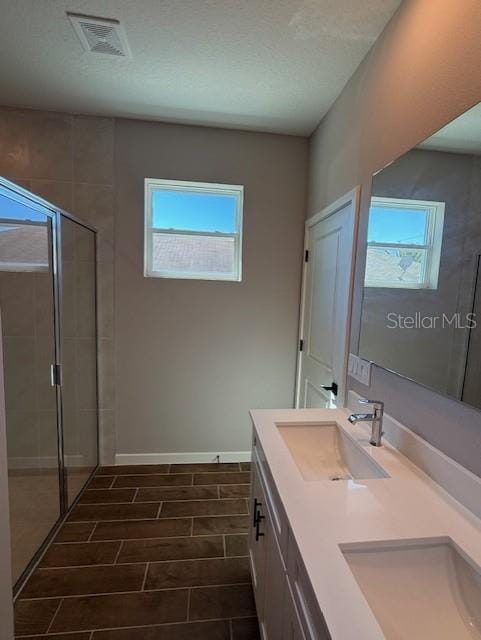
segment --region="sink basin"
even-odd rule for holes
[[[339,427],[335,424],[290,424],[284,423],[276,425],[281,435],[305,480],[312,481],[327,479],[336,480],[382,478],[388,477],[384,470],[371,458]]]
[[[481,570],[454,543],[450,538],[431,538],[420,541],[383,543],[371,543],[365,546],[341,545],[341,549],[350,568],[379,623],[387,640],[481,640]]]

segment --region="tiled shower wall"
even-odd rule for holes
[[[2,304],[2,334],[4,366],[8,373],[5,377],[5,400],[8,446],[9,470],[16,468],[55,467],[57,463],[56,412],[55,390],[50,386],[49,368],[54,350],[53,319],[53,309],[51,291],[51,272],[19,272],[1,271],[0,276],[0,293]]]
[[[99,357],[99,388],[101,451],[101,459],[104,464],[114,463],[115,443],[115,388],[114,381],[115,367],[114,344],[115,337],[114,318],[114,227],[115,220],[114,199],[114,119],[5,108],[0,108],[0,175],[7,178],[33,192],[90,224],[98,230],[98,323],[100,352]]]

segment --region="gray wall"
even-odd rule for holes
[[[447,0],[441,4],[427,0],[405,0],[380,38],[354,75],[311,139],[308,214],[312,215],[359,183],[362,188],[359,252],[356,271],[351,348],[357,352],[365,258],[365,245],[372,174],[432,134],[461,113],[481,100],[479,69],[481,61],[481,4],[476,0]],[[369,394],[386,401],[386,410],[440,449],[477,474],[481,476],[481,413],[374,367]],[[350,388],[366,394],[366,387],[350,380]]]
[[[117,451],[126,453],[246,451],[250,449],[249,408],[293,406],[308,150],[308,140],[294,137],[187,126],[118,120],[116,132],[116,174],[117,190],[115,307],[117,379]],[[241,184],[245,185],[243,279],[241,283],[143,278],[143,190],[145,177]]]

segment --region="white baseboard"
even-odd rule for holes
[[[241,451],[239,452],[212,452],[168,453],[142,453],[130,454],[120,453],[115,455],[115,465],[163,464],[195,463],[230,462],[249,462],[251,459],[251,451]]]
[[[481,518],[481,478],[477,476],[390,416],[384,413],[383,430],[384,436],[389,443],[437,483],[449,494],[479,518]],[[348,392],[348,408],[355,412],[359,410],[359,400],[361,396],[353,391]]]

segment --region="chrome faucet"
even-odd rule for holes
[[[372,429],[370,441],[370,444],[374,446],[381,446],[383,417],[384,408],[384,404],[382,401],[370,400],[363,398],[359,400],[359,404],[369,404],[373,405],[373,413],[353,413],[348,418],[349,422],[354,423],[366,421],[372,422]]]

